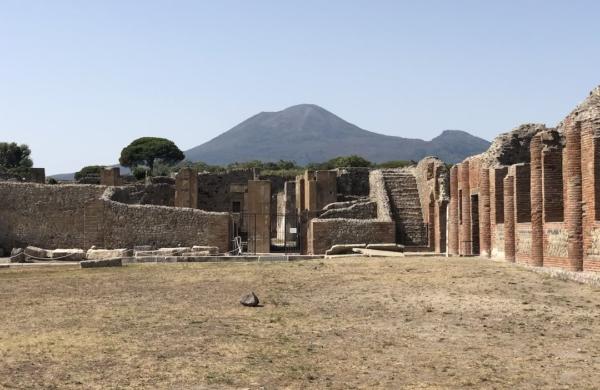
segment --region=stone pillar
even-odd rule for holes
[[[449,255],[459,255],[459,227],[458,204],[459,200],[458,189],[458,165],[454,165],[450,170],[450,201],[449,210],[448,233],[448,251]]]
[[[460,189],[462,192],[461,206],[462,218],[460,240],[460,255],[472,255],[472,243],[471,220],[471,207],[470,190],[469,161],[466,161],[461,164],[460,175]]]
[[[337,171],[326,171],[315,171],[315,178],[317,182],[317,200],[316,204],[317,210],[322,210],[327,204],[333,203],[337,201]]]
[[[267,180],[252,180],[248,182],[248,203],[247,207],[248,213],[248,250],[252,253],[270,253],[271,231],[270,227],[271,217],[270,209],[271,203],[271,183]]]
[[[198,208],[198,175],[197,171],[191,168],[182,168],[176,175],[175,207],[179,207]]]
[[[318,210],[317,193],[318,193],[317,188],[317,180],[308,180],[304,183],[306,183],[305,199],[306,205],[306,209],[309,211],[314,211]]]
[[[514,177],[509,175],[503,179],[504,203],[504,255],[506,261],[515,262],[515,254],[516,250],[515,245],[515,209],[514,196],[515,192],[514,189]]]
[[[573,271],[581,271],[583,268],[583,241],[582,198],[582,181],[581,158],[581,122],[571,123],[570,121],[566,126],[567,179],[567,191],[565,221],[568,237],[568,249],[569,269]]]
[[[544,225],[543,220],[543,191],[542,168],[541,153],[542,155],[542,144],[541,135],[538,134],[531,138],[530,147],[530,185],[531,207],[531,246],[530,265],[537,266],[543,266],[543,252],[544,246],[543,242],[544,238],[543,229]]]
[[[107,168],[103,168],[100,172],[100,184],[107,186],[120,186],[120,167],[109,167]]]
[[[491,231],[490,198],[490,171],[486,168],[480,168],[479,187],[479,219],[480,241],[480,255],[486,257],[491,257]]]
[[[45,168],[30,168],[30,181],[34,183],[45,184],[46,179],[45,172]]]

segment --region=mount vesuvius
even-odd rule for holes
[[[186,159],[193,161],[201,161],[211,164],[224,164],[257,160],[268,161],[293,160],[300,164],[326,161],[334,157],[354,154],[359,155],[373,162],[382,162],[392,160],[418,160],[426,156],[434,155],[449,163],[458,162],[469,156],[485,151],[491,144],[487,141],[460,130],[446,130],[439,136],[429,141],[384,135],[362,129],[342,119],[317,105],[303,104],[290,107],[279,112],[262,112],[244,121],[226,132],[207,142],[186,151]]]

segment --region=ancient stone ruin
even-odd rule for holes
[[[587,99],[553,129],[540,124],[526,124],[496,138],[487,152],[467,159],[450,170],[449,246],[448,253],[454,255],[477,255],[497,257],[510,261],[537,266],[558,267],[574,271],[600,271],[600,195],[600,145],[598,141],[600,134],[600,86],[592,91]]]
[[[446,253],[450,255],[495,257],[536,266],[561,267],[570,270],[600,270],[600,143],[600,86],[554,129],[540,124],[526,124],[497,137],[488,150],[449,168],[437,157],[427,157],[415,165],[399,169],[344,168],[321,171],[307,171],[296,177],[265,176],[255,169],[210,173],[184,168],[173,178],[153,178],[144,184],[130,183],[120,177],[118,169],[106,169],[100,176],[100,185],[86,184],[49,185],[0,180],[0,246],[6,252],[29,245],[46,249],[79,248],[130,249],[143,246],[149,251],[165,248],[214,247],[212,254],[230,255],[278,253],[320,255],[332,248],[397,248],[400,244],[406,252]]]

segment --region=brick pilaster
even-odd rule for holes
[[[505,259],[506,261],[515,262],[515,214],[514,191],[514,177],[509,175],[503,179],[504,203],[504,247]]]
[[[450,170],[450,198],[448,228],[448,251],[450,255],[459,255],[459,230],[458,219],[459,221],[458,212],[458,166],[454,165]]]
[[[461,255],[472,255],[471,219],[471,209],[470,188],[469,161],[464,161],[460,167],[460,189],[462,192],[461,206],[462,222],[460,228],[459,246]]]
[[[568,247],[569,269],[576,271],[581,271],[583,267],[583,249],[582,204],[582,182],[581,159],[581,125],[578,121],[577,123],[567,122],[566,128],[567,178],[567,191],[565,221],[568,237]]]
[[[543,266],[543,197],[542,164],[541,160],[542,144],[541,135],[538,134],[531,138],[530,147],[530,185],[531,207],[531,247],[530,264],[534,266]]]
[[[481,256],[489,257],[491,254],[491,233],[490,210],[490,171],[486,168],[480,168],[479,187],[479,219],[480,227],[479,225],[480,243],[480,252]]]

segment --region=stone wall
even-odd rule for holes
[[[370,191],[369,184],[369,176],[370,168],[349,167],[347,168],[341,168],[337,169],[337,189],[338,197],[344,198],[359,196],[368,196]]]
[[[370,171],[369,179],[370,189],[370,203],[375,203],[376,218],[366,219],[340,218],[325,219],[315,218],[310,221],[307,234],[307,251],[311,254],[322,254],[334,244],[395,243],[395,224],[391,215],[391,210],[381,170]]]
[[[240,170],[234,170],[224,173],[202,173],[198,175],[198,208],[202,210],[223,212],[232,211],[233,202],[239,202],[242,210],[244,209],[244,195],[247,190],[247,186],[248,180],[254,180],[254,171],[251,169],[244,169]]]
[[[205,245],[218,246],[223,252],[229,248],[229,230],[230,218],[228,213],[213,213],[196,210],[159,206],[123,204],[112,199],[121,190],[117,187],[109,187],[94,185],[42,185],[26,183],[0,183],[0,246],[7,251],[14,247],[32,245],[50,249],[72,247],[87,249],[93,245],[108,248],[131,247],[136,245],[176,246]]]
[[[357,202],[352,202],[352,204],[346,207],[329,209],[319,216],[320,219],[345,218],[346,219],[375,219],[377,216],[377,206],[376,202],[370,201],[366,202],[362,202],[356,201]]]
[[[148,184],[150,185],[138,184],[121,187],[116,187],[112,195],[112,200],[122,203],[127,204],[154,205],[167,206],[174,207],[175,192],[175,188],[174,184],[160,183],[156,184]]]

